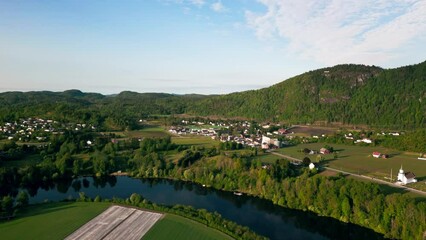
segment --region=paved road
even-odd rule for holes
[[[426,196],[426,192],[419,190],[400,185],[399,185],[389,182],[379,179],[368,176],[356,174],[329,167],[323,167],[326,169],[332,171],[339,172],[344,174],[353,176],[357,178],[363,179],[382,184],[385,184],[392,187],[399,188],[418,194],[425,196]],[[271,152],[271,154],[285,158],[286,158],[293,161],[302,162],[302,160],[283,154],[275,152]]]

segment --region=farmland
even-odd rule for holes
[[[172,137],[172,142],[176,144],[182,145],[193,146],[193,145],[198,146],[211,147],[216,146],[220,143],[219,142],[214,140],[209,137],[196,135],[188,135],[184,136],[180,136]]]
[[[162,214],[143,211],[132,208],[128,208],[119,206],[111,206],[111,207],[74,232],[65,239],[69,240],[76,239],[121,239],[138,240],[161,218]]]
[[[327,135],[332,134],[336,132],[336,129],[334,128],[325,127],[313,126],[309,126],[299,125],[290,128],[289,131],[294,133],[295,136],[310,137],[314,135],[321,136],[322,134],[326,134]]]
[[[115,134],[115,135],[124,139],[133,138],[155,137],[165,137],[169,135],[164,129],[163,127],[155,125],[146,125],[143,129],[139,130],[122,131],[102,132],[102,134]]]
[[[417,154],[389,149],[383,147],[361,146],[351,145],[329,144],[337,153],[337,159],[334,159],[334,154],[324,155],[325,163],[330,167],[349,172],[376,177],[383,179],[389,179],[392,170],[393,174],[394,181],[398,172],[402,164],[404,171],[411,171],[415,173],[419,181],[426,180],[426,161],[417,160]],[[302,144],[295,146],[284,148],[277,151],[280,153],[301,159],[306,156],[308,156],[312,161],[316,160],[317,155],[307,155],[299,150],[306,148],[314,150],[318,150],[326,144],[322,143],[312,143],[310,144]],[[372,152],[377,151],[389,155],[389,159],[376,158],[372,157]]]
[[[170,236],[174,236],[174,239],[233,239],[220,231],[212,229],[197,222],[176,215],[168,214],[161,218],[161,214],[114,206],[108,203],[72,202],[72,203],[61,202],[59,203],[51,203],[29,206],[25,210],[18,214],[17,218],[10,221],[0,223],[0,230],[2,239],[65,239],[68,235],[68,239],[94,239],[95,234],[101,235],[104,233],[110,233],[105,237],[111,237],[111,239],[119,239],[125,235],[127,240],[132,235],[136,235],[142,232],[147,234],[142,238],[147,240],[154,239],[170,239]],[[114,208],[120,208],[127,209],[128,217],[118,215],[120,211]],[[108,216],[115,216],[108,220]],[[134,239],[140,239],[140,235]],[[145,231],[152,227],[148,232]],[[93,225],[94,221],[98,222]],[[137,232],[138,229],[142,231]]]
[[[75,202],[71,203],[56,203],[42,204],[28,207],[27,209],[18,215],[16,219],[9,221],[0,223],[0,230],[2,239],[63,239],[68,235],[91,219],[105,210],[111,204],[103,203],[96,203]]]
[[[216,230],[207,227],[202,224],[193,221],[179,216],[167,214],[164,218],[157,222],[142,239],[145,240],[163,240],[171,239],[171,236],[173,236],[172,238],[177,240],[194,239],[206,240],[229,239],[233,239],[225,234]]]

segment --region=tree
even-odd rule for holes
[[[23,207],[28,205],[29,201],[29,197],[28,193],[24,191],[20,191],[17,196],[16,200],[18,208],[19,207]]]
[[[304,152],[302,153],[309,154],[310,150],[311,149],[305,148],[301,151]]]
[[[6,213],[7,216],[12,216],[13,212],[13,199],[12,197],[8,195],[9,196],[4,196],[1,203],[2,210]]]
[[[304,157],[302,163],[307,166],[307,164],[308,166],[311,162],[310,158],[306,157]]]
[[[334,159],[337,159],[338,157],[338,152],[334,152],[333,157],[334,155]]]
[[[320,162],[324,161],[324,157],[320,154],[318,154],[316,158],[317,163],[322,163]]]

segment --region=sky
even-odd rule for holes
[[[138,92],[161,92],[179,94],[220,94],[266,87],[310,70],[342,64],[351,63],[380,66],[384,68],[391,68],[419,63],[426,60],[426,0],[138,0],[101,0],[64,0],[58,1],[38,0],[0,0],[0,92],[80,89],[85,92],[112,94],[126,90]]]

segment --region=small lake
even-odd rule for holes
[[[101,180],[90,177],[81,178],[66,182],[57,183],[44,188],[30,190],[30,203],[39,203],[46,200],[57,201],[79,197],[79,192],[83,192],[88,196],[92,198],[98,195],[105,199],[114,197],[127,198],[133,193],[137,193],[149,200],[156,203],[170,205],[180,204],[185,205],[190,205],[196,208],[203,208],[212,212],[216,211],[224,217],[237,223],[248,227],[258,233],[273,239],[365,239],[383,239],[383,236],[373,231],[356,225],[343,223],[331,218],[320,217],[312,213],[288,209],[274,205],[270,201],[248,196],[237,196],[232,193],[203,187],[197,184],[179,181],[156,179],[135,179],[124,176],[111,177]]]

